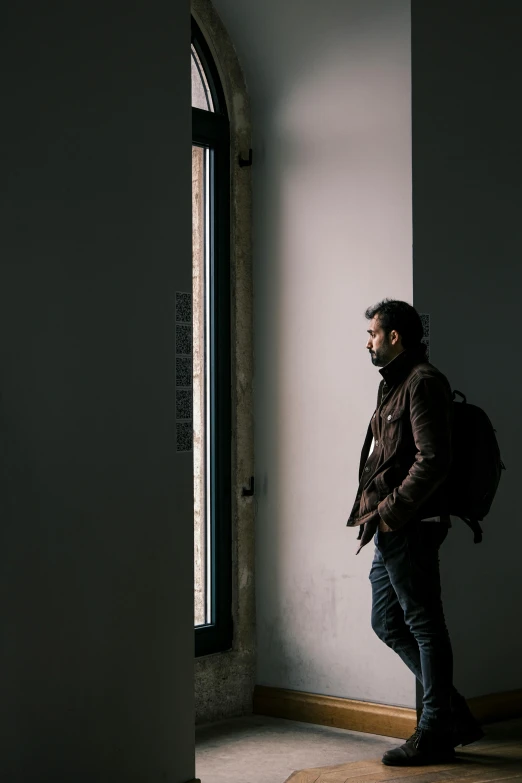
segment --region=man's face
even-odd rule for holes
[[[376,367],[384,367],[402,351],[401,339],[393,329],[388,336],[380,325],[378,314],[370,322],[370,327],[368,330],[369,338],[366,347],[369,350],[372,362]]]

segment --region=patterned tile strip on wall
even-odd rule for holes
[[[192,322],[192,293],[176,292],[176,327],[175,344],[176,358],[176,451],[181,452],[191,452],[193,448],[193,394],[192,387],[193,347]]]

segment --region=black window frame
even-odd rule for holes
[[[232,393],[231,360],[230,237],[230,130],[224,94],[217,69],[207,44],[196,22],[192,19],[191,40],[207,78],[214,105],[213,112],[192,107],[192,143],[211,148],[210,165],[210,272],[210,345],[206,347],[210,352],[210,430],[206,435],[211,438],[210,479],[210,494],[211,578],[209,587],[211,591],[211,625],[195,626],[195,655],[198,657],[231,649],[233,637],[232,602],[232,567],[231,506],[232,484],[231,457],[231,413]]]

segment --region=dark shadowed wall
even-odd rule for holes
[[[193,597],[192,454],[176,454],[174,395],[174,292],[191,290],[189,3],[95,2],[9,2],[2,21],[2,166],[0,256],[0,779],[14,783],[33,781],[166,781],[182,783],[193,777]]]
[[[414,1],[412,14],[414,301],[419,310],[431,314],[431,360],[447,373],[452,386],[468,394],[468,400],[485,408],[496,429],[506,467],[493,510],[484,523],[484,543],[474,546],[469,529],[457,520],[442,554],[443,576],[449,627],[454,641],[456,683],[468,697],[522,687],[522,636],[520,632],[522,527],[516,494],[522,472],[520,395],[521,383],[520,299],[522,288],[522,178],[520,81],[522,74],[522,6],[507,0],[480,2]]]

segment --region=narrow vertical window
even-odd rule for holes
[[[229,220],[230,178],[229,126],[223,94],[216,69],[205,41],[196,25],[193,21],[191,53],[192,83],[192,129],[193,291],[193,385],[195,561],[195,612],[196,656],[229,649],[232,641],[231,602],[231,386]]]

